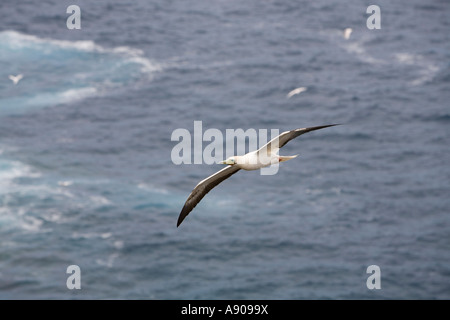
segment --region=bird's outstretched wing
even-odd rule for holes
[[[287,94],[287,98],[291,98],[293,96],[302,92],[306,91],[308,89],[305,87],[299,87],[301,88],[297,88],[291,91]]]
[[[20,74],[16,76],[12,75],[9,75],[9,79],[15,83],[13,84],[17,84],[23,77],[23,76],[24,75]]]
[[[303,134],[308,132],[325,128],[338,125],[339,124],[333,124],[329,125],[320,126],[305,128],[301,128],[288,131],[282,133],[278,136],[271,140],[265,145],[258,150],[257,149],[257,154],[261,156],[268,156],[277,153],[279,149],[289,142],[291,140]]]
[[[177,228],[185,218],[195,207],[207,193],[220,183],[228,178],[235,173],[241,169],[234,166],[228,166],[201,181],[197,185],[193,190],[189,196],[179,216],[177,223]]]

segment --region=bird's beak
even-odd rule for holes
[[[225,159],[224,161],[223,159],[223,161],[218,162],[218,164],[227,164]]]

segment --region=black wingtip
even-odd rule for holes
[[[311,127],[300,129],[296,129],[303,132],[301,133],[304,133],[317,130],[330,127],[335,126],[342,125],[340,124],[329,124],[331,125],[326,125]]]
[[[335,126],[342,125],[339,123],[335,124],[326,125],[317,127],[314,127],[318,129],[325,128]]]
[[[190,212],[186,210],[186,206],[184,207],[183,207],[182,211],[181,211],[177,221],[177,228],[179,227],[189,213]]]
[[[177,222],[177,229],[179,227],[184,219],[185,218],[181,218],[181,216],[180,216]]]

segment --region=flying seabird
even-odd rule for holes
[[[346,28],[344,31],[344,37],[347,41],[349,39],[352,32],[353,31],[352,28]]]
[[[290,98],[295,95],[305,91],[308,89],[305,87],[300,87],[298,88],[297,88],[291,91],[287,94],[287,98]]]
[[[16,76],[13,75],[9,75],[9,79],[15,84],[13,85],[17,85],[19,81],[24,77],[22,76],[24,75],[20,74]]]
[[[73,184],[73,182],[71,181],[59,181],[58,184],[60,186],[67,187]]]
[[[199,182],[193,190],[186,201],[180,213],[177,223],[177,227],[181,224],[186,217],[209,191],[241,169],[248,170],[255,170],[295,158],[298,155],[292,156],[282,156],[278,155],[279,149],[285,145],[291,140],[305,133],[316,130],[338,125],[339,124],[332,124],[330,125],[319,126],[313,127],[296,129],[284,132],[270,141],[258,150],[250,152],[242,156],[234,156],[218,163],[228,165],[228,166]]]

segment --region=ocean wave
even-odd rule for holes
[[[41,173],[22,163],[17,161],[7,161],[0,158],[0,195],[5,192],[11,191],[11,185],[14,179],[27,177],[30,178],[36,178],[41,176]]]
[[[28,231],[36,231],[40,229],[42,225],[42,221],[34,216],[27,215],[26,209],[15,206],[15,197],[11,194],[21,192],[20,188],[15,182],[16,179],[32,178],[37,178],[41,176],[41,174],[30,167],[18,161],[13,161],[2,159],[0,159],[0,225],[18,225],[22,229]]]
[[[60,104],[66,104],[96,96],[112,94],[119,89],[123,89],[150,81],[156,73],[162,71],[162,65],[146,57],[142,50],[125,46],[109,48],[100,45],[91,40],[73,41],[42,38],[36,36],[10,30],[0,32],[0,63],[2,67],[3,81],[0,81],[0,114],[20,113],[38,107],[54,106]],[[7,77],[11,74],[24,74],[19,83],[13,84]]]
[[[0,40],[2,43],[2,47],[9,47],[18,51],[30,48],[36,50],[43,50],[46,54],[51,54],[52,47],[56,47],[62,49],[77,51],[91,53],[110,53],[124,56],[134,62],[142,64],[145,70],[152,71],[157,71],[161,70],[160,66],[156,63],[147,58],[144,57],[144,52],[139,49],[126,46],[122,46],[111,48],[107,48],[100,45],[91,40],[78,40],[72,41],[47,38],[42,38],[12,30],[8,30],[0,32]]]
[[[414,66],[414,70],[416,70],[418,77],[409,82],[414,86],[423,84],[433,79],[439,70],[439,67],[421,55],[417,54],[403,52],[401,53],[396,53],[394,56],[397,62],[404,65],[409,66]]]
[[[330,42],[334,43],[343,49],[348,53],[355,56],[361,61],[366,63],[398,69],[404,66],[413,67],[412,71],[415,75],[415,78],[409,82],[410,85],[417,86],[433,80],[440,70],[437,64],[420,54],[411,52],[399,52],[389,55],[376,56],[373,54],[369,53],[368,46],[369,41],[371,42],[378,41],[377,38],[361,37],[353,36],[346,40],[343,40],[343,34],[342,30],[334,29],[329,30],[323,30],[320,34],[328,38]]]

